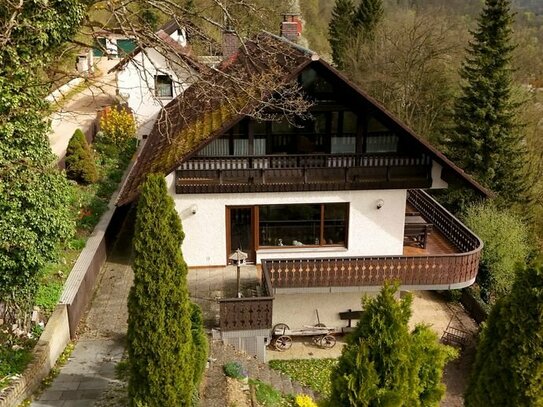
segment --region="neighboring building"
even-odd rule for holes
[[[205,67],[192,57],[192,50],[187,41],[187,33],[185,29],[172,20],[159,29],[155,34],[160,45],[152,47],[135,46],[132,50],[124,53],[125,57],[114,67],[109,72],[116,72],[117,92],[119,98],[129,106],[134,113],[138,126],[137,134],[140,139],[150,133],[159,111],[172,100],[183,92],[196,79],[195,75]]]
[[[221,328],[224,338],[264,358],[263,347],[272,324],[277,322],[272,309],[304,294],[378,290],[385,280],[399,280],[403,289],[442,289],[467,287],[475,281],[482,243],[473,233],[422,190],[447,187],[449,183],[465,183],[484,196],[489,193],[428,143],[404,125],[373,99],[312,52],[275,35],[265,33],[245,44],[247,54],[241,50],[222,66],[222,72],[194,84],[163,109],[120,194],[118,205],[128,204],[137,199],[139,188],[147,173],[160,172],[165,175],[186,235],[183,245],[184,257],[189,266],[224,266],[237,247],[247,252],[250,260],[262,265],[261,289],[253,297],[221,301]],[[313,102],[310,119],[259,121],[244,114],[261,105],[249,90],[226,78],[238,75],[258,81],[265,78],[287,86],[295,80]],[[297,313],[315,313],[309,304],[307,310],[297,309]],[[216,88],[222,90],[215,93],[204,90]]]

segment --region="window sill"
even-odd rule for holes
[[[270,254],[277,253],[277,251],[281,251],[281,253],[297,253],[320,252],[347,252],[348,248],[341,246],[309,246],[303,247],[283,246],[278,247],[271,247],[261,248],[256,250],[257,254],[261,256],[263,254]]]

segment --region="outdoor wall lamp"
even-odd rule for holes
[[[382,199],[378,199],[376,203],[376,207],[378,210],[382,208],[384,204],[384,200]]]
[[[190,210],[193,215],[197,213],[198,209],[198,206],[195,204],[193,204],[190,208]]]

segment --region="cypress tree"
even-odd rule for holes
[[[524,154],[520,129],[515,117],[518,107],[512,96],[512,70],[510,64],[514,47],[512,43],[512,32],[513,16],[509,0],[485,0],[484,7],[478,19],[478,28],[472,33],[473,39],[468,48],[468,57],[464,62],[460,72],[464,82],[461,95],[457,101],[454,114],[455,129],[446,141],[449,155],[467,172],[473,175],[484,185],[497,193],[507,202],[517,202],[525,189],[523,177]]]
[[[409,332],[408,323],[411,313],[412,296],[408,296],[398,301],[393,297],[398,286],[386,285],[375,299],[363,299],[363,313],[355,330],[348,338],[337,366],[331,375],[332,385],[331,403],[335,406],[438,406],[444,392],[444,387],[440,381],[445,363],[454,356],[454,351],[450,348],[439,344],[435,333],[425,326],[417,326],[413,333]]]
[[[65,161],[66,171],[66,176],[70,179],[74,180],[79,183],[86,184],[95,183],[98,179],[98,174],[94,158],[85,136],[81,130],[77,129],[74,133],[69,142],[67,148]]]
[[[475,363],[465,399],[466,407],[493,406],[543,406],[543,267],[531,266],[524,270],[519,270],[511,292],[496,303],[480,336]]]
[[[352,0],[336,0],[332,13],[328,31],[330,44],[332,49],[332,58],[336,66],[340,69],[344,69],[345,57],[345,50],[349,41],[353,34],[353,27],[355,11],[355,8]]]
[[[362,0],[359,5],[354,15],[354,24],[357,34],[362,36],[363,39],[367,41],[373,41],[375,37],[375,31],[378,25],[383,18],[384,12],[382,0]]]
[[[168,196],[164,176],[151,173],[143,185],[138,205],[134,236],[134,284],[129,295],[128,306],[129,310],[127,344],[130,365],[129,394],[131,406],[142,405],[149,407],[168,407],[187,406],[191,404],[195,386],[194,354],[191,315],[193,312],[189,298],[186,278],[187,270],[180,247],[184,237],[181,223],[172,199]]]

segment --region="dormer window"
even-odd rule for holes
[[[157,74],[155,77],[155,95],[159,98],[173,98],[173,83],[172,79],[169,75],[165,74]]]

